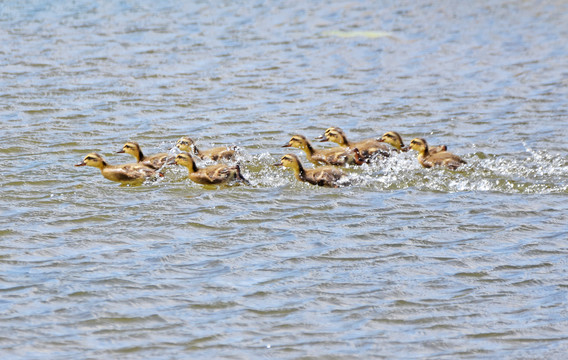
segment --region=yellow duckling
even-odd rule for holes
[[[383,136],[377,140],[391,145],[399,151],[407,152],[409,148],[404,146],[403,140],[399,133],[394,131],[390,131],[382,135]],[[439,146],[429,147],[429,153],[432,154],[443,151],[447,151],[447,145],[437,145]]]
[[[370,139],[367,139],[355,142],[350,142],[343,131],[337,127],[330,127],[325,131],[324,135],[317,137],[321,142],[332,141],[344,148],[357,148],[364,159],[368,159],[378,155],[385,157],[389,157],[389,149],[386,145],[374,138]]]
[[[142,151],[138,143],[134,142],[126,142],[121,150],[117,151],[117,153],[126,153],[131,155],[135,157],[138,163],[150,168],[158,170],[165,164],[169,157],[168,153],[160,153],[150,156],[145,156]]]
[[[176,146],[182,151],[188,152],[192,152],[202,160],[207,158],[216,161],[221,159],[230,160],[234,159],[235,155],[235,147],[231,148],[227,147],[218,147],[207,150],[201,151],[196,147],[194,142],[190,137],[185,136],[177,141]]]
[[[419,138],[414,138],[410,143],[410,148],[414,150],[418,151],[418,159],[421,165],[426,168],[429,168],[433,166],[444,166],[449,168],[453,170],[457,169],[461,164],[466,164],[466,161],[463,160],[458,156],[446,151],[443,151],[432,154],[429,150],[428,144],[425,139]]]
[[[220,164],[213,165],[200,169],[197,166],[189,153],[184,152],[177,155],[174,160],[175,164],[184,166],[188,169],[190,180],[203,185],[215,185],[224,184],[232,180],[236,180],[241,181],[248,185],[251,185],[241,174],[239,165],[231,166]]]
[[[163,176],[161,174],[152,169],[137,163],[111,166],[97,153],[91,153],[84,157],[83,161],[75,166],[92,166],[100,169],[103,176],[107,179],[112,181],[119,182],[124,185],[140,185],[147,179],[155,175]]]
[[[294,135],[283,147],[295,147],[304,150],[309,161],[316,165],[334,165],[343,166],[347,164],[360,165],[364,163],[365,161],[357,148],[351,149],[345,149],[340,147],[323,150],[318,150],[314,149],[309,140],[304,135]]]
[[[273,164],[276,166],[284,166],[293,169],[296,178],[300,181],[307,182],[314,185],[330,187],[339,187],[338,183],[346,174],[339,169],[331,166],[326,166],[313,169],[305,169],[296,155],[288,154],[282,157],[280,163]],[[347,185],[346,183],[341,185]]]

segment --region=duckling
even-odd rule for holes
[[[307,182],[314,185],[330,187],[339,187],[338,183],[346,174],[339,169],[331,166],[326,166],[313,169],[305,169],[296,155],[290,154],[282,156],[280,163],[273,164],[276,166],[282,166],[290,168],[294,170],[295,177],[300,181]],[[341,185],[347,185],[346,183]]]
[[[184,152],[177,155],[173,161],[179,165],[185,166],[189,172],[189,178],[195,182],[204,185],[213,185],[224,184],[232,180],[236,180],[241,181],[248,185],[251,185],[241,174],[239,165],[229,166],[222,164],[213,165],[200,169],[196,165],[191,155],[186,152]]]
[[[103,176],[107,179],[112,181],[119,182],[124,185],[140,185],[147,179],[155,175],[163,176],[155,170],[137,163],[126,164],[122,165],[110,165],[104,160],[102,156],[96,153],[91,153],[84,157],[82,162],[75,165],[76,166],[86,166],[84,165],[95,167],[100,169]]]
[[[295,147],[304,150],[309,161],[316,165],[334,165],[343,166],[347,164],[360,165],[364,163],[365,161],[357,148],[351,149],[345,149],[340,147],[323,150],[318,150],[314,149],[309,140],[304,135],[294,135],[283,147]]]
[[[157,170],[161,168],[165,164],[169,157],[168,153],[160,153],[150,156],[145,156],[142,151],[138,143],[134,142],[126,142],[121,150],[117,151],[117,153],[126,153],[131,155],[135,157],[138,163],[150,168]]]
[[[176,145],[181,151],[192,152],[202,160],[208,158],[214,161],[220,160],[221,159],[230,160],[234,159],[235,155],[235,147],[230,148],[228,147],[218,147],[207,150],[201,151],[196,147],[194,142],[190,137],[185,136],[177,141]]]
[[[409,148],[404,146],[403,140],[399,133],[394,131],[390,131],[384,134],[383,134],[381,138],[377,139],[380,142],[384,142],[391,145],[399,151],[407,152]],[[447,151],[447,145],[439,145],[437,146],[429,147],[430,154],[432,154],[443,151]]]
[[[446,151],[442,151],[434,154],[430,153],[428,145],[425,139],[419,138],[414,138],[410,143],[410,148],[414,150],[418,151],[418,159],[421,165],[426,168],[429,168],[433,166],[445,166],[453,170],[457,169],[461,164],[466,164],[466,161],[463,160],[458,156]]]
[[[362,140],[355,142],[350,142],[343,131],[337,127],[330,127],[325,132],[325,133],[317,138],[321,142],[332,141],[344,148],[357,148],[365,160],[379,155],[385,157],[389,157],[389,147],[375,139],[376,138]]]

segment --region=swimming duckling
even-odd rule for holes
[[[343,166],[347,164],[360,165],[364,163],[365,161],[357,148],[351,149],[346,149],[339,147],[330,149],[320,150],[314,149],[309,140],[304,135],[294,135],[283,147],[295,147],[304,150],[309,161],[316,165],[334,165]]]
[[[218,164],[199,169],[195,163],[191,155],[186,152],[184,152],[177,155],[173,161],[179,165],[185,166],[189,172],[189,178],[194,182],[205,185],[214,185],[223,184],[233,180],[241,181],[248,185],[251,185],[241,174],[239,165],[229,166],[222,164]]]
[[[399,133],[394,131],[390,131],[382,135],[383,136],[377,140],[380,142],[384,142],[391,145],[399,151],[407,152],[409,148],[404,146],[403,140]],[[447,151],[447,145],[437,145],[439,146],[429,147],[429,153],[432,154],[443,151]]]
[[[140,185],[147,179],[155,175],[163,176],[161,174],[152,169],[137,163],[118,165],[109,165],[98,153],[91,153],[84,157],[83,161],[75,166],[86,166],[84,165],[95,167],[100,169],[102,174],[106,179],[126,185]]]
[[[337,127],[329,127],[324,134],[316,138],[322,142],[331,141],[336,143],[345,148],[357,148],[365,159],[368,159],[378,155],[385,157],[389,157],[389,149],[386,145],[374,138],[354,142],[350,142],[343,131]]]
[[[230,148],[228,147],[218,147],[207,150],[201,151],[196,147],[194,141],[190,138],[185,136],[177,141],[176,145],[180,150],[188,152],[192,152],[202,160],[208,158],[214,161],[220,160],[221,159],[230,160],[234,159],[235,155],[235,147]]]
[[[326,166],[313,169],[305,169],[296,155],[288,154],[282,157],[280,163],[273,164],[276,166],[282,166],[290,168],[294,170],[295,177],[300,181],[307,182],[314,185],[330,187],[339,187],[338,183],[346,174],[339,169],[331,166]],[[346,183],[341,185],[347,185]]]
[[[463,160],[458,156],[446,151],[442,151],[434,154],[430,153],[428,145],[425,139],[419,138],[414,138],[410,143],[410,148],[414,150],[418,151],[418,159],[421,165],[426,168],[429,168],[433,166],[445,166],[453,170],[457,169],[461,164],[466,164],[466,161]]]
[[[168,160],[169,154],[165,153],[160,153],[150,156],[145,156],[142,151],[138,143],[134,142],[126,142],[121,150],[117,151],[117,153],[126,153],[131,155],[135,157],[138,163],[150,168],[157,170],[161,168],[166,162]]]

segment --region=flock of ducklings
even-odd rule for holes
[[[390,156],[394,152],[413,150],[418,151],[418,161],[425,168],[440,166],[455,169],[466,162],[458,156],[448,152],[446,145],[429,146],[424,138],[414,138],[406,148],[401,137],[397,132],[391,131],[384,134],[379,138],[372,138],[354,142],[349,141],[343,131],[337,127],[330,127],[323,134],[315,139],[322,142],[329,141],[337,143],[338,147],[326,149],[315,149],[304,135],[295,135],[282,147],[295,147],[304,151],[308,160],[318,167],[311,169],[306,169],[295,154],[285,154],[275,166],[282,166],[292,169],[297,180],[320,186],[335,187],[346,184],[345,179],[346,174],[337,166],[360,165],[370,162],[377,158]],[[166,165],[182,165],[188,169],[190,180],[203,185],[213,185],[224,184],[234,180],[250,184],[242,175],[239,164],[234,165],[218,164],[200,168],[196,164],[194,156],[202,160],[234,160],[236,148],[232,147],[219,147],[207,150],[199,150],[192,139],[188,137],[183,137],[177,141],[176,146],[182,152],[174,156],[167,153],[161,153],[146,157],[137,142],[127,142],[118,153],[126,153],[135,157],[137,162],[120,165],[110,165],[99,154],[91,153],[84,157],[83,161],[75,166],[92,166],[98,168],[106,179],[128,185],[140,185],[148,178],[163,176],[159,170]]]

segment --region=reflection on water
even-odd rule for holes
[[[6,2],[0,8],[0,60],[1,173],[0,282],[3,333],[0,342],[4,357],[168,358],[184,356],[194,358],[424,358],[561,358],[566,351],[565,269],[568,204],[566,81],[567,4],[558,0],[545,3],[486,2],[465,4],[399,2],[371,4],[352,2],[266,4],[262,3],[74,2],[31,2]],[[421,168],[414,152],[399,154],[358,167],[345,168],[354,184],[340,189],[321,188],[296,181],[291,172],[271,165],[287,152],[295,153],[309,167],[302,150],[280,148],[294,133],[314,138],[331,126],[340,126],[354,139],[374,137],[393,130],[402,133],[406,144],[415,136],[446,145],[469,163],[456,170]],[[97,169],[72,167],[90,152],[98,152],[114,165],[130,161],[115,152],[128,140],[140,142],[146,154],[175,150],[174,143],[188,134],[203,148],[238,145],[238,161],[251,185],[204,187],[188,180],[186,169],[166,165],[163,177],[138,187],[122,187],[103,178]]]

